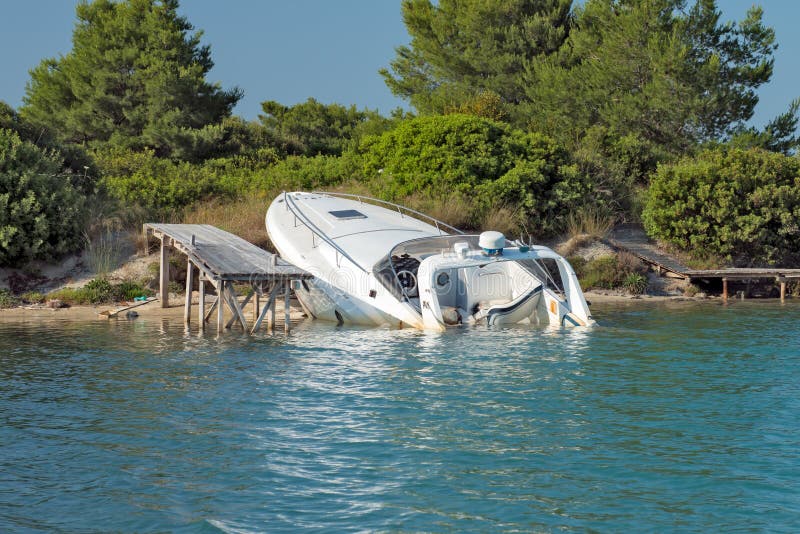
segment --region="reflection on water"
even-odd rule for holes
[[[800,429],[797,373],[800,369],[800,306],[751,303],[732,306],[607,306],[593,310],[599,329],[464,328],[433,335],[411,330],[341,328],[306,321],[290,335],[199,334],[175,322],[151,320],[81,323],[0,322],[0,531],[295,531],[299,529],[440,531],[445,530],[715,530],[742,529],[792,531],[800,508]]]

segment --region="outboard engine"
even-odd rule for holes
[[[480,234],[479,239],[479,245],[487,256],[498,256],[502,255],[503,249],[505,246],[505,237],[501,232],[495,231],[487,231]]]

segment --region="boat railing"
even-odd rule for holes
[[[433,223],[441,235],[443,234],[442,227],[457,234],[463,235],[466,233],[446,223],[424,213],[395,203],[375,198],[362,195],[344,193],[320,191],[313,191],[317,194],[345,198],[357,200],[362,203],[364,202],[392,208],[392,209],[397,210],[401,217],[404,216],[404,211],[410,215],[412,214],[418,218],[422,219],[427,222]]]
[[[296,220],[298,220],[312,232],[312,244],[314,240],[314,236],[318,237],[321,241],[333,248],[337,255],[345,258],[365,273],[369,272],[345,251],[323,231],[312,222],[302,211],[296,204],[293,198],[284,191],[283,196],[284,203],[286,207],[294,216]]]

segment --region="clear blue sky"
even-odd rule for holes
[[[377,109],[385,114],[404,103],[391,94],[378,73],[378,69],[389,66],[396,46],[408,43],[409,38],[402,21],[399,0],[182,0],[180,12],[197,28],[204,31],[203,43],[210,45],[215,66],[208,78],[219,82],[226,88],[238,85],[246,93],[234,112],[248,119],[256,118],[263,100],[274,100],[290,105],[313,97],[325,103],[355,104],[359,108]],[[3,16],[0,21],[0,98],[15,107],[21,104],[29,69],[45,58],[67,53],[71,48],[71,34],[75,20],[73,0],[6,0],[2,5]],[[772,81],[760,91],[761,99],[752,123],[759,125],[787,109],[793,99],[800,96],[800,31],[796,28],[800,17],[800,2],[793,0],[763,0],[766,24],[774,28],[780,46],[775,57],[775,70]],[[740,20],[754,2],[750,0],[718,0],[724,19]]]

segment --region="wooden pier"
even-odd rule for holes
[[[162,307],[169,307],[169,265],[168,250],[172,248],[187,256],[187,270],[184,321],[188,326],[191,320],[194,269],[199,271],[199,307],[198,320],[201,331],[216,310],[218,333],[238,322],[246,332],[255,333],[266,319],[269,331],[273,330],[275,322],[275,305],[281,291],[284,299],[285,322],[284,326],[286,333],[291,329],[289,300],[292,280],[310,279],[312,275],[301,269],[237,236],[210,225],[145,223],[144,228],[145,235],[160,238],[160,275],[159,294]],[[206,283],[210,283],[216,289],[216,298],[207,311],[205,307]],[[235,285],[248,285],[252,289],[240,304]],[[244,309],[252,299],[254,309],[252,326],[248,324]],[[225,323],[224,310],[226,306],[230,311],[231,318]],[[261,306],[262,297],[267,297],[265,305]]]
[[[676,258],[660,250],[647,236],[642,228],[637,225],[622,225],[614,229],[608,239],[609,244],[618,249],[630,252],[652,267],[659,274],[690,280],[721,279],[723,287],[722,299],[727,300],[729,296],[728,291],[728,282],[735,280],[772,279],[780,285],[780,298],[783,303],[786,296],[786,283],[790,280],[800,280],[800,269],[766,268],[734,268],[701,270],[691,269],[683,264]]]

